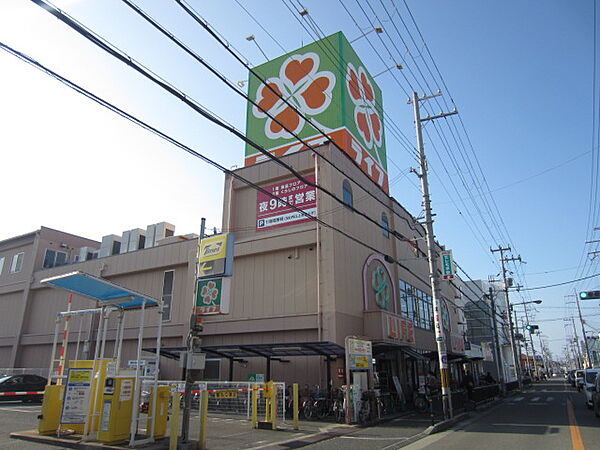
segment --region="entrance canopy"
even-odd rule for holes
[[[113,305],[123,309],[136,309],[141,308],[143,302],[146,302],[145,307],[149,307],[158,306],[162,301],[117,284],[108,280],[81,271],[77,271],[41,280],[41,284],[47,284],[53,287],[60,288],[76,294],[82,295],[98,302],[98,306]]]

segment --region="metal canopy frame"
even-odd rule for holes
[[[151,376],[141,375],[140,368],[141,364],[136,364],[135,373],[134,404],[132,422],[131,420],[129,447],[133,447],[154,442],[154,437],[158,402],[154,402],[154,411],[149,411],[148,418],[152,423],[149,436],[144,439],[136,439],[140,419],[138,405],[142,390],[141,385],[143,380],[150,381],[153,395],[155,399],[157,394],[159,350],[161,346],[162,327],[163,301],[150,296],[119,285],[103,278],[80,271],[76,271],[40,280],[40,283],[94,300],[97,308],[77,311],[70,311],[70,300],[68,312],[58,312],[51,364],[51,371],[53,366],[57,343],[59,322],[77,314],[98,313],[100,317],[97,338],[101,340],[96,344],[92,371],[95,375],[99,369],[98,362],[105,359],[104,354],[106,347],[107,334],[109,318],[112,312],[118,312],[119,320],[112,359],[116,364],[115,375],[119,375],[121,354],[125,323],[124,316],[125,312],[139,311],[139,320],[137,346],[137,361],[141,360],[144,335],[146,308],[157,308],[158,317],[155,358],[157,368]],[[97,416],[96,408],[100,395],[103,390],[101,386],[96,386],[96,394],[93,399],[92,421],[101,419]],[[90,430],[89,424],[86,420],[83,437],[84,441],[97,438],[97,432]],[[66,355],[66,347],[60,351]],[[66,330],[65,335],[64,342],[66,342]]]
[[[276,361],[284,363],[290,363],[289,359],[283,359],[283,357],[305,356],[321,356],[326,358],[327,365],[328,387],[329,388],[331,378],[330,367],[330,363],[335,360],[338,356],[345,356],[345,351],[344,347],[332,342],[322,341],[324,342],[293,342],[266,344],[214,345],[216,346],[201,346],[201,351],[211,355],[228,359],[230,363],[229,368],[229,380],[233,382],[233,362],[247,362],[244,358],[262,357],[266,359],[266,372],[267,380],[270,380],[271,368],[271,361]],[[176,360],[180,360],[180,353],[188,351],[186,346],[177,346],[175,347],[162,347],[159,352],[162,356]],[[153,348],[144,348],[143,350],[149,352],[156,353],[157,349]]]

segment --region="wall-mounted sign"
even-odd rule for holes
[[[196,315],[225,314],[229,313],[230,285],[230,278],[225,277],[223,278],[201,279],[197,281],[196,302]]]
[[[260,191],[257,191],[257,231],[263,231],[308,222],[312,220],[294,208],[298,208],[313,217],[317,215],[316,198],[316,189],[310,186],[298,179],[294,179],[267,186],[263,186],[265,190],[273,194],[277,199],[270,196]],[[310,182],[315,183],[315,175],[307,175],[305,178]],[[293,206],[287,206],[282,200]]]
[[[387,193],[388,191],[387,159],[384,134],[382,96],[379,88],[344,35],[339,32],[253,68],[260,78],[249,74],[249,96],[258,106],[248,102],[246,134],[249,138],[276,156],[282,156],[307,148],[299,139],[313,146],[321,145],[325,140],[332,140],[376,183]],[[250,165],[268,159],[253,146],[248,143],[245,153],[245,165]],[[322,130],[328,135],[323,137]]]
[[[233,234],[228,233],[207,237],[201,240],[199,252],[199,270],[198,277],[203,278],[219,276],[231,276],[233,268],[233,260],[234,242]]]
[[[349,363],[350,370],[364,370],[369,369],[372,359],[372,345],[371,341],[353,338],[346,338],[346,351]]]
[[[408,319],[396,315],[385,313],[383,317],[385,334],[386,338],[400,344],[410,345],[414,345],[415,341],[414,325],[412,321]]]
[[[364,307],[365,311],[371,311],[380,309],[395,313],[397,312],[396,292],[391,272],[388,265],[380,255],[372,254],[367,259],[363,267],[363,285]]]

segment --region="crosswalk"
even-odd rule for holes
[[[542,395],[540,396],[535,396],[531,397],[519,396],[513,397],[507,400],[507,403],[511,405],[521,405],[527,403],[528,405],[539,406],[547,405],[555,400],[555,397]]]

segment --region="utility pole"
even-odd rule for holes
[[[591,368],[591,360],[588,341],[586,337],[586,333],[580,305],[579,298],[579,297],[575,291],[576,305],[577,303],[577,305],[580,322],[582,330],[586,353],[587,361],[587,366]]]
[[[578,337],[575,325],[575,322],[574,317],[571,317],[572,325],[575,338],[575,348],[577,352],[577,356],[578,362],[577,366],[581,368],[583,368],[583,360],[582,356]]]
[[[203,374],[203,370],[192,370],[190,367],[190,360],[192,355],[201,353],[201,345],[202,341],[201,334],[203,330],[202,322],[196,317],[196,291],[198,283],[199,260],[201,241],[203,239],[205,231],[205,218],[202,217],[195,264],[196,264],[194,282],[192,310],[190,318],[190,330],[186,341],[187,351],[185,357],[185,384],[183,400],[183,409],[181,429],[181,442],[186,444],[189,440],[189,430],[191,411],[192,387],[194,382],[202,378]]]
[[[417,143],[420,160],[420,171],[418,175],[421,181],[425,219],[425,227],[430,281],[431,285],[434,311],[434,324],[440,371],[444,417],[448,419],[453,416],[451,394],[449,382],[449,371],[447,349],[443,327],[441,321],[441,311],[440,304],[442,300],[440,281],[438,273],[438,259],[435,250],[435,236],[433,230],[433,223],[427,171],[428,166],[425,154],[422,133],[422,122],[457,114],[456,110],[449,113],[441,113],[435,116],[427,116],[421,120],[419,102],[442,95],[440,90],[435,94],[420,98],[415,91],[412,98],[407,102],[413,104]]]
[[[530,331],[529,334],[533,356],[534,366],[533,368],[536,375],[538,375],[537,365],[536,352],[533,339],[532,334]],[[527,305],[523,305],[524,307],[527,324],[529,324]]]
[[[518,359],[519,367],[522,373],[522,354],[521,343],[519,339],[515,338],[515,339],[517,346]],[[514,321],[516,333],[519,334],[519,324],[517,314],[515,309],[514,312]],[[523,325],[523,321],[521,317],[521,325]]]
[[[509,322],[510,336],[510,340],[513,357],[513,361],[515,369],[515,373],[518,381],[519,390],[522,390],[522,382],[520,366],[517,362],[517,357],[512,318],[510,300],[509,302],[508,284],[506,274],[505,262],[509,261],[520,260],[520,257],[516,258],[504,258],[504,251],[511,251],[510,247],[504,248],[500,246],[496,249],[490,249],[492,253],[500,252],[500,257],[504,287],[506,309]]]
[[[493,330],[495,357],[498,377],[498,381],[500,385],[502,394],[505,395],[506,393],[506,387],[504,377],[504,372],[502,362],[498,332],[496,317],[495,297],[494,294],[493,289],[490,285],[489,290],[489,295],[491,306]]]

